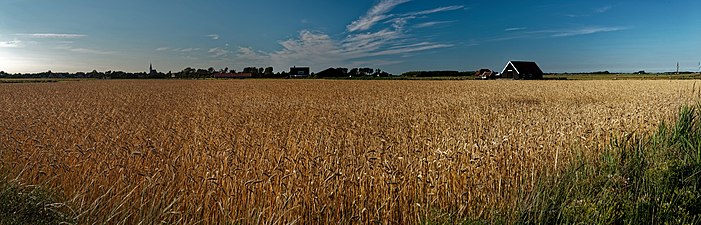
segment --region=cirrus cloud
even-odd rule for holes
[[[211,34],[206,36],[213,40],[217,40],[220,39],[220,35],[216,34]]]
[[[114,54],[117,52],[111,51],[99,50],[95,49],[83,48],[71,48],[70,51],[78,53],[90,54],[107,55]]]
[[[370,63],[363,66],[375,66],[401,63],[401,61],[386,58],[382,59],[376,58],[383,56],[405,56],[412,53],[455,46],[448,43],[440,43],[422,39],[412,35],[411,29],[406,29],[407,25],[411,25],[411,21],[418,18],[426,19],[431,14],[462,9],[465,6],[451,6],[441,7],[420,11],[404,13],[392,13],[396,6],[411,1],[409,0],[382,0],[369,10],[366,14],[346,26],[347,35],[337,38],[321,32],[306,30],[300,31],[297,37],[284,40],[278,42],[282,48],[272,52],[257,51],[249,47],[239,47],[237,56],[241,61],[254,62],[267,61],[275,67],[281,67],[293,65],[314,65],[322,68],[331,67],[357,65],[364,63]],[[450,23],[456,21],[430,21],[413,25],[414,28],[421,28]],[[374,31],[369,31],[375,27]]]
[[[369,10],[366,15],[362,16],[357,20],[353,22],[347,26],[347,31],[351,32],[360,31],[364,31],[369,29],[377,23],[390,17],[390,15],[385,15],[397,6],[401,4],[409,2],[411,0],[383,0]]]
[[[22,41],[16,40],[12,40],[14,41],[0,41],[0,48],[18,48],[23,47],[23,45]]]
[[[34,38],[56,38],[65,39],[80,38],[88,36],[84,34],[76,34],[58,33],[34,33],[30,34],[16,34],[22,36],[26,36]]]

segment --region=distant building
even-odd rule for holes
[[[149,70],[147,74],[151,76],[157,75],[158,72],[154,69],[153,68],[152,64],[150,62],[149,69]]]
[[[495,79],[499,75],[498,73],[493,71],[490,69],[481,69],[475,73],[475,76],[480,79]]]
[[[217,78],[221,79],[230,78],[228,79],[235,78],[241,79],[246,78],[252,78],[254,74],[250,73],[215,73],[213,76],[213,78]]]
[[[289,76],[292,78],[301,77],[307,77],[311,75],[309,67],[296,67],[296,66],[290,68]]]
[[[501,78],[510,78],[518,80],[521,79],[543,79],[543,72],[535,62],[525,61],[509,61],[501,73]]]

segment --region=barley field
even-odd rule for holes
[[[519,198],[533,190],[540,177],[556,175],[561,167],[582,154],[596,154],[606,148],[612,138],[630,133],[651,131],[662,121],[669,120],[681,105],[695,102],[699,94],[695,81],[358,81],[311,80],[85,81],[26,84],[0,84],[0,168],[24,183],[44,185],[61,193],[65,201],[60,207],[74,213],[79,224],[217,224],[315,224],[358,223],[413,224],[430,220],[459,221],[463,218],[511,218],[509,209],[519,208]]]

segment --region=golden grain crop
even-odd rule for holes
[[[116,224],[158,223],[178,224],[249,223],[281,224],[294,223],[388,223],[411,224],[427,218],[487,218],[498,209],[516,208],[520,195],[530,191],[541,176],[554,174],[578,152],[595,154],[606,146],[610,138],[626,132],[644,132],[653,129],[660,121],[671,118],[680,105],[694,101],[696,81],[338,81],[316,80],[238,80],[234,81],[85,81],[42,84],[0,84],[0,166],[27,183],[44,184],[62,192],[81,224],[101,223]]]

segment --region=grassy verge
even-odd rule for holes
[[[701,136],[701,105],[681,108],[676,122],[672,125],[662,124],[654,134],[641,136],[633,134],[614,140],[599,158],[592,160],[581,158],[558,176],[543,179],[538,190],[526,197],[518,212],[518,224],[525,224],[653,224],[701,224]]]
[[[0,175],[0,224],[6,225],[43,224],[72,224],[73,220],[68,207],[62,203],[58,203],[56,195],[46,189],[33,185],[24,185],[15,180],[11,180],[5,175]]]
[[[544,75],[544,80],[680,80],[697,79],[701,79],[701,74],[550,74],[548,75]]]

